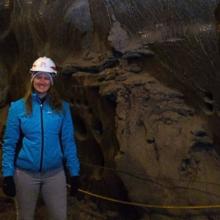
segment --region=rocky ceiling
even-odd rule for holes
[[[87,0],[0,0],[0,83],[1,127],[3,127],[8,103],[22,96],[25,89],[25,84],[29,79],[28,68],[37,57],[45,55],[54,58],[60,70],[57,86],[64,98],[71,102],[72,106],[80,157],[82,165],[82,187],[92,192],[127,201],[146,204],[169,205],[215,205],[220,203],[220,154],[220,137],[219,132],[220,118],[220,90],[219,57],[220,5],[219,0]],[[85,219],[166,220],[172,219],[179,220],[207,220],[220,218],[219,209],[187,209],[179,210],[155,208],[149,209],[102,201],[82,195],[83,200],[90,212],[79,211],[77,219]],[[97,214],[95,218],[90,216]]]

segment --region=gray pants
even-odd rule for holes
[[[15,173],[16,195],[17,215],[17,220],[32,220],[34,219],[36,204],[40,192],[41,194],[46,206],[51,219],[54,220],[66,220],[67,212],[67,199],[66,180],[65,175],[63,169],[44,173],[34,173],[18,169],[16,169]]]

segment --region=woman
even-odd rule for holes
[[[55,77],[57,73],[55,64],[50,58],[44,57],[39,57],[33,64],[31,71],[30,87],[23,98],[11,103],[9,110],[3,142],[3,160],[2,164],[3,176],[3,190],[6,195],[13,197],[16,195],[16,201],[18,212],[18,220],[33,220],[37,200],[39,193],[41,193],[49,212],[51,219],[56,220],[65,220],[67,215],[67,206],[66,179],[63,164],[65,160],[70,175],[71,195],[75,195],[78,188],[79,164],[73,130],[74,132],[69,104],[60,99],[53,85]],[[18,154],[17,149],[20,138],[22,143]]]

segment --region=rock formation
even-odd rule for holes
[[[63,97],[71,103],[82,170],[81,179],[82,184],[81,188],[97,194],[133,203],[133,206],[125,205],[95,198],[82,193],[76,210],[77,219],[170,220],[203,220],[218,219],[220,214],[218,209],[175,209],[147,208],[136,206],[136,203],[155,205],[185,206],[215,205],[220,203],[220,170],[220,142],[219,129],[220,125],[219,66],[219,29],[220,15],[218,2],[214,0],[175,1],[155,0],[71,0],[63,1],[57,0],[5,1],[0,2],[1,20],[0,31],[0,70],[1,80],[0,84],[1,130],[5,122],[5,114],[9,102],[22,96],[25,89],[25,84],[29,79],[28,69],[35,58],[45,55],[53,58],[60,68],[57,86]]]

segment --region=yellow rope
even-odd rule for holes
[[[128,205],[141,207],[145,208],[149,208],[166,209],[213,209],[220,208],[220,205],[185,205],[173,206],[175,205],[154,205],[146,204],[135,202],[130,202],[116,199],[100,195],[87,191],[82,189],[78,189],[79,192],[86,194],[90,196],[105,200],[117,203]]]
[[[180,209],[184,210],[191,209],[219,209],[220,207],[220,205],[175,205],[162,205],[146,204],[142,203],[125,201],[112,198],[97,194],[81,189],[78,189],[78,191],[84,194],[94,197],[104,200],[116,203],[123,204],[127,205],[140,207],[147,208],[168,209]],[[122,172],[126,174],[131,175],[122,171],[117,171],[111,168],[104,167],[83,162],[82,163],[89,166],[93,166],[102,168],[110,170],[117,172]],[[202,183],[213,184],[218,185],[220,184],[214,183],[202,182]],[[202,181],[199,181],[197,182],[201,182]]]

